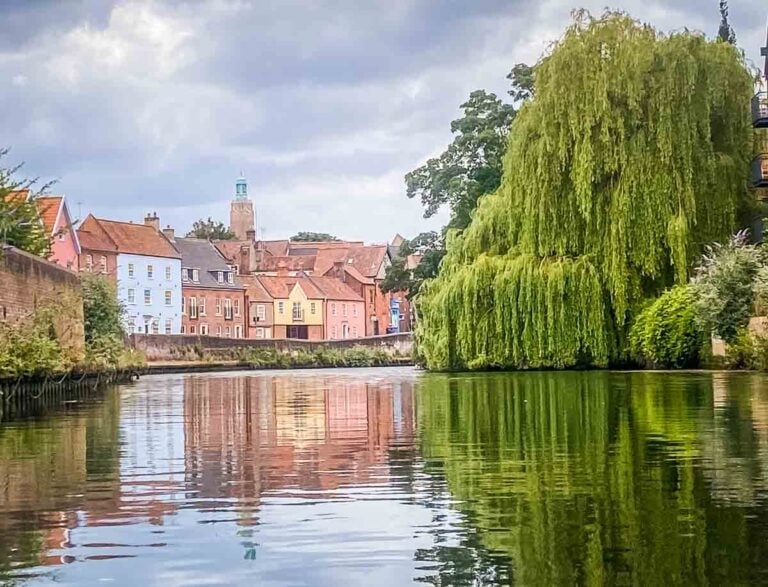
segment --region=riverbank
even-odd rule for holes
[[[413,360],[405,356],[399,359],[393,359],[387,362],[374,365],[358,365],[354,366],[342,365],[326,365],[310,364],[286,366],[270,365],[255,365],[250,363],[237,361],[175,361],[151,363],[138,370],[138,375],[201,373],[224,372],[231,371],[268,370],[272,371],[282,370],[322,369],[345,368],[402,367],[415,365]]]

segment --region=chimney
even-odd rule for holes
[[[152,226],[156,231],[160,232],[160,223],[159,218],[156,212],[151,213],[153,214],[147,214],[144,220],[144,224],[148,226]]]
[[[256,232],[254,229],[250,229],[246,231],[246,240],[250,242],[254,242],[256,239]]]
[[[175,230],[169,225],[164,229],[162,230],[163,234],[171,241],[175,240]]]

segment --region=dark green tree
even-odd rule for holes
[[[420,199],[425,208],[425,217],[429,218],[445,205],[449,206],[451,213],[449,228],[463,229],[468,225],[479,198],[496,190],[500,183],[502,172],[502,160],[511,123],[515,115],[514,107],[501,101],[495,94],[479,89],[470,94],[469,99],[461,105],[465,115],[451,123],[451,130],[455,137],[444,153],[406,175],[407,197]]]
[[[437,232],[431,231],[422,233],[413,239],[402,243],[396,257],[392,260],[392,264],[387,268],[385,278],[380,286],[383,293],[405,291],[409,299],[413,299],[419,291],[423,281],[437,277],[440,263],[445,253],[443,237]],[[411,257],[411,263],[416,266],[409,266],[409,257]]]
[[[523,101],[532,98],[534,94],[534,68],[524,63],[517,63],[507,76],[511,83],[511,89],[507,92],[517,101]]]
[[[35,203],[35,198],[46,190],[47,185],[37,193],[32,190],[34,181],[20,180],[15,177],[21,165],[8,168],[0,166],[0,244],[8,244],[35,255],[47,258],[50,253],[50,242],[39,219]],[[7,155],[8,149],[0,149],[0,160]]]
[[[201,219],[195,222],[191,231],[186,234],[187,238],[195,238],[213,240],[235,240],[235,234],[230,230],[220,221],[213,221],[209,216],[207,220]]]
[[[290,241],[295,242],[323,242],[340,241],[337,237],[327,233],[302,231],[291,237],[290,236]]]
[[[729,22],[729,10],[727,0],[720,0],[719,5],[719,10],[721,18],[718,33],[718,38],[722,41],[735,45],[736,43],[736,36]]]

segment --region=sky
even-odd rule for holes
[[[22,176],[57,182],[50,191],[65,194],[76,217],[88,215],[140,222],[147,211],[157,211],[163,223],[185,233],[196,219],[209,216],[227,223],[236,177],[243,171],[257,211],[257,225],[263,238],[285,238],[301,230],[329,232],[344,238],[386,243],[396,232],[408,237],[445,224],[447,211],[425,220],[421,203],[406,197],[404,175],[443,151],[451,140],[450,121],[460,116],[460,105],[474,89],[487,89],[508,100],[506,75],[516,62],[534,63],[570,22],[571,9],[580,6],[601,14],[608,0],[316,0],[299,2],[291,0],[0,0],[0,137],[0,147],[11,148],[1,166],[24,163]],[[664,31],[691,29],[715,36],[719,22],[718,0],[617,0],[610,5]],[[748,58],[757,66],[766,36],[766,0],[730,0],[731,23]]]

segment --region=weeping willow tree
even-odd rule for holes
[[[501,367],[512,368],[603,366],[623,358],[628,324],[640,303],[669,285],[685,282],[703,244],[726,236],[735,228],[739,213],[750,203],[747,179],[752,146],[749,110],[753,81],[739,51],[729,44],[707,41],[702,35],[686,32],[665,35],[622,14],[609,12],[597,19],[581,11],[563,37],[536,66],[536,95],[521,110],[512,126],[501,187],[481,201],[467,230],[450,239],[439,277],[422,289],[418,338],[427,366],[436,369]]]

